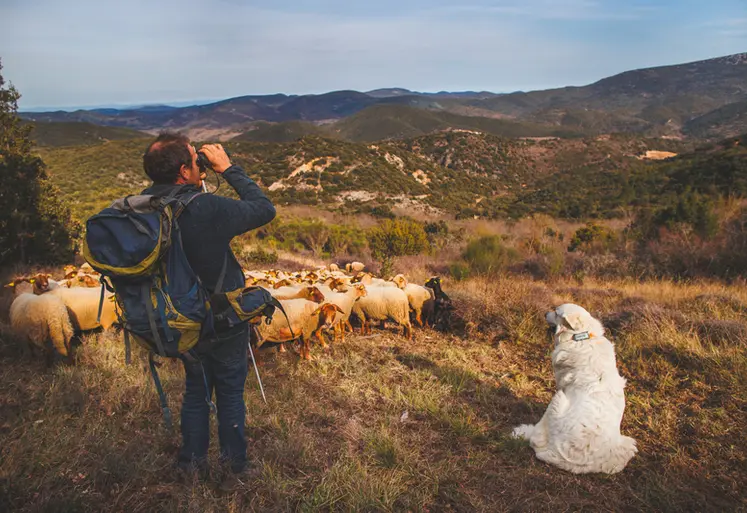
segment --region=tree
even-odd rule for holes
[[[71,220],[70,210],[60,201],[59,190],[50,183],[43,160],[31,154],[32,141],[30,137],[31,125],[23,124],[17,114],[17,101],[21,96],[12,85],[5,87],[5,81],[0,73],[0,179],[3,183],[0,187],[0,266],[15,263],[39,263],[50,264],[72,260],[81,226]]]

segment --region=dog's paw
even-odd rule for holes
[[[519,426],[515,428],[512,433],[512,437],[522,439],[529,440],[534,429],[534,425],[525,424]]]

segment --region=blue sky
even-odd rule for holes
[[[169,103],[271,93],[305,94],[344,89],[367,90],[383,87],[401,87],[422,91],[486,90],[504,92],[586,84],[629,69],[687,62],[747,51],[747,0],[497,0],[465,0],[461,2],[438,0],[384,0],[361,2],[346,0],[126,0],[0,0],[0,56],[3,76],[21,92],[20,110],[34,108]]]

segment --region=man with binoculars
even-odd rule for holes
[[[187,137],[181,134],[165,132],[159,135],[143,155],[144,170],[154,184],[142,193],[165,197],[170,194],[193,194],[204,190],[205,168],[209,166],[224,178],[239,196],[238,200],[212,194],[201,194],[192,199],[178,218],[184,252],[192,269],[210,293],[234,290],[244,287],[243,272],[230,247],[231,240],[236,236],[269,223],[277,213],[270,200],[239,166],[232,163],[221,144],[208,144],[201,147],[198,153]],[[178,468],[190,471],[197,470],[204,478],[208,471],[207,461],[210,405],[206,400],[206,386],[209,398],[214,391],[216,399],[221,460],[231,469],[233,481],[247,470],[247,446],[245,436],[245,419],[244,386],[247,375],[247,355],[248,325],[244,323],[222,331],[216,326],[215,337],[202,341],[195,347],[202,365],[185,361],[186,386],[181,413],[182,446],[178,458]]]

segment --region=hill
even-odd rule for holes
[[[124,128],[108,127],[85,122],[32,122],[33,128],[31,136],[36,146],[75,146],[96,144],[107,141],[143,138],[149,135],[139,131]]]
[[[687,134],[694,137],[706,139],[722,139],[735,136],[747,132],[747,101],[742,101],[729,104],[703,115],[688,121],[685,125],[683,131]]]
[[[454,114],[449,112],[429,110],[401,105],[379,105],[364,110],[354,115],[339,121],[330,127],[334,135],[345,140],[369,142],[387,139],[401,139],[421,136],[432,132],[453,129],[473,130],[506,137],[534,137],[557,136],[567,137],[578,136],[582,132],[571,129],[544,126],[536,123]]]
[[[273,200],[282,205],[307,204],[344,212],[368,212],[377,207],[386,213],[390,208],[402,214],[419,212],[451,216],[512,217],[545,211],[564,217],[612,216],[625,198],[622,194],[629,174],[660,176],[660,164],[644,162],[640,157],[653,150],[680,153],[688,147],[679,141],[623,136],[574,139],[509,139],[472,131],[452,130],[400,141],[389,141],[367,144],[310,136],[288,143],[233,141],[225,143],[237,162],[268,190]],[[59,185],[77,216],[84,219],[113,198],[140,191],[147,182],[141,170],[141,154],[146,141],[132,140],[69,148],[39,148],[38,152],[47,164],[52,179]],[[603,189],[615,186],[614,195],[597,197]],[[577,202],[587,206],[580,210],[573,206]]]
[[[237,136],[231,139],[234,142],[254,141],[257,142],[277,142],[279,143],[292,142],[307,136],[330,136],[329,130],[309,122],[301,121],[289,121],[287,122],[272,123],[266,122],[257,122]]]
[[[735,55],[683,64],[628,71],[582,87],[567,87],[549,90],[498,94],[480,92],[420,93],[402,89],[381,89],[363,93],[355,91],[338,91],[316,95],[291,96],[282,94],[259,96],[244,96],[204,105],[178,108],[104,109],[70,112],[20,113],[26,119],[38,121],[83,121],[101,125],[150,130],[166,127],[182,130],[220,130],[227,134],[250,129],[257,121],[276,122],[297,121],[326,122],[342,120],[337,130],[338,136],[352,140],[371,140],[422,135],[429,127],[474,129],[501,135],[519,134],[524,135],[571,133],[593,135],[615,132],[633,132],[648,135],[696,135],[703,133],[710,137],[732,135],[743,121],[730,122],[740,102],[747,101],[747,54]],[[391,108],[394,106],[416,108],[425,111],[419,114]],[[495,120],[513,120],[517,125],[499,126]],[[688,122],[707,116],[689,128]]]

